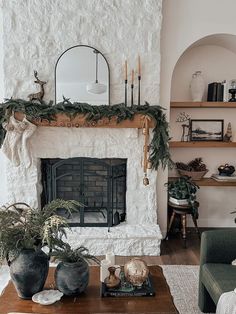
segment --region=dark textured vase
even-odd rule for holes
[[[10,273],[12,281],[16,289],[18,296],[23,299],[31,299],[34,294],[38,292],[42,291],[48,274],[49,264],[48,256],[41,250],[37,251],[27,249],[22,251],[12,262],[8,262],[10,269]]]
[[[89,280],[89,268],[87,262],[83,260],[80,261],[75,263],[68,263],[60,262],[57,267],[55,273],[55,280],[58,290],[59,290],[63,293],[68,296],[76,296],[83,292],[86,288],[88,284]]]

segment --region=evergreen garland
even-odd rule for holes
[[[50,121],[55,120],[55,115],[62,113],[74,118],[78,114],[85,114],[88,121],[98,121],[99,119],[117,117],[117,123],[127,119],[132,120],[135,114],[139,113],[140,114],[147,115],[157,122],[153,130],[153,136],[150,147],[150,160],[153,168],[157,170],[160,164],[164,170],[165,166],[172,165],[168,144],[169,138],[169,128],[168,123],[166,120],[166,116],[163,111],[165,109],[160,106],[150,106],[146,101],[145,105],[139,106],[126,107],[123,103],[109,106],[107,105],[93,106],[86,103],[80,103],[76,102],[72,103],[67,99],[64,98],[63,102],[61,102],[53,106],[53,102],[46,103],[45,101],[37,102],[29,101],[21,99],[9,99],[0,105],[0,146],[2,145],[5,135],[5,130],[1,124],[8,121],[13,112],[23,112],[29,120],[36,119],[46,119]]]

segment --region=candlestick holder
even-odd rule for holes
[[[134,104],[134,97],[133,99],[134,91],[134,84],[131,84],[131,106],[135,105]]]
[[[128,81],[129,80],[125,79],[125,106],[127,106],[127,87]]]
[[[138,75],[138,106],[140,106],[140,101],[141,87],[141,75]]]

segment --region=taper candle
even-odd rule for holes
[[[125,60],[125,79],[126,81],[128,76],[127,71],[128,69],[127,64],[127,60]]]
[[[134,70],[132,70],[131,75],[131,83],[134,84]]]
[[[138,56],[138,75],[141,76],[141,63],[140,56]]]

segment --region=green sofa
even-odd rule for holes
[[[199,285],[199,289],[198,304],[201,311],[205,313],[209,313],[215,312],[217,303],[221,294],[225,292],[232,291],[236,286],[236,266],[231,265],[231,263],[236,257],[236,228],[232,229],[227,229],[215,230],[203,232],[201,239],[200,262]]]

